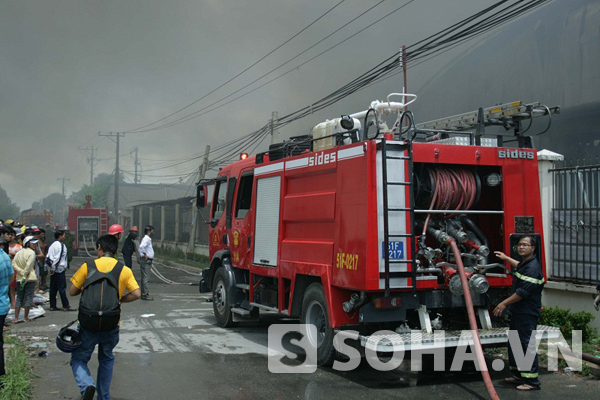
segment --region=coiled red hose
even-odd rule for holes
[[[468,210],[474,204],[477,192],[477,186],[475,178],[472,172],[465,168],[455,167],[445,167],[439,166],[432,170],[428,170],[429,174],[430,186],[433,190],[430,203],[429,210]],[[422,234],[425,235],[431,214],[427,215]],[[444,218],[452,218],[457,214],[447,214]]]

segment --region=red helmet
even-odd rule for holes
[[[111,225],[108,231],[109,234],[114,235],[118,234],[123,232],[123,228],[121,225],[117,224],[112,224],[114,225]]]

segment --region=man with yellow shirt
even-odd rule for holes
[[[113,372],[114,360],[113,350],[119,340],[119,326],[111,330],[105,331],[93,331],[80,326],[80,337],[82,344],[72,354],[70,364],[77,384],[83,399],[92,399],[97,387],[98,399],[110,399],[109,390]],[[108,273],[116,267],[118,262],[114,257],[118,248],[118,240],[115,236],[108,234],[98,238],[96,244],[98,259],[94,260],[95,268],[99,273]],[[141,298],[141,291],[130,268],[122,268],[118,280],[118,294],[121,303],[131,302]],[[72,285],[69,290],[70,296],[77,296],[89,287],[84,287],[88,274],[88,266],[85,262],[71,278]],[[87,365],[96,346],[98,344],[98,360],[99,364],[96,385]],[[128,293],[124,295],[126,289]]]

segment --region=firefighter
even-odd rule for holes
[[[133,226],[129,231],[129,233],[125,240],[123,245],[122,252],[124,260],[125,265],[131,268],[133,267],[132,259],[132,255],[136,253],[136,245],[134,241],[138,236],[138,226]]]
[[[502,260],[508,262],[513,270],[513,283],[511,295],[497,306],[493,312],[495,316],[500,316],[508,307],[511,313],[510,331],[517,332],[519,337],[523,353],[536,352],[535,346],[529,346],[531,334],[537,327],[537,321],[541,313],[541,298],[544,282],[541,265],[537,259],[535,253],[538,241],[532,236],[522,236],[519,241],[517,247],[518,253],[522,260],[520,262],[497,250],[494,254]],[[532,365],[527,370],[519,368],[516,363],[509,339],[509,367],[515,376],[505,379],[506,382],[519,384],[516,389],[523,391],[539,390],[541,386],[538,370],[538,357],[536,353]]]
[[[123,230],[123,227],[119,224],[114,224],[112,225],[111,225],[108,231],[108,233],[114,236],[120,241]]]
[[[123,231],[123,227],[119,224],[114,224],[109,227],[108,234],[115,236],[118,240],[120,243],[122,233]],[[113,256],[114,258],[118,260],[118,252],[115,252]]]

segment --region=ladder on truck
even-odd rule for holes
[[[99,229],[98,236],[100,236],[108,232],[108,220],[107,209],[100,209],[100,214]]]
[[[429,134],[432,140],[444,140],[439,133],[450,133],[454,134],[458,132],[475,131],[470,133],[470,145],[484,145],[480,137],[485,134],[485,128],[491,126],[503,126],[506,130],[513,129],[520,147],[532,147],[531,138],[522,135],[530,129],[532,120],[526,129],[522,130],[521,121],[546,116],[550,117],[548,125],[544,131],[536,133],[539,135],[546,132],[550,128],[551,115],[560,113],[560,107],[550,108],[538,102],[525,104],[521,101],[515,101],[460,114],[422,123],[416,125],[416,130],[421,133]],[[495,146],[503,146],[503,135],[497,135]]]
[[[413,165],[412,140],[388,142],[383,138],[378,146],[381,150],[381,162],[383,198],[383,236],[382,253],[384,261],[384,268],[383,277],[385,284],[385,296],[388,297],[390,293],[390,277],[410,278],[412,290],[416,292],[416,269],[414,225],[414,195],[412,187]],[[395,206],[390,207],[389,190],[395,187],[408,188],[408,198],[405,197],[405,204],[400,207]],[[390,233],[390,213],[400,213],[404,213],[407,231],[403,233]],[[404,166],[404,177],[400,180],[389,180],[388,161],[400,161]],[[406,239],[406,246],[404,259],[391,259],[390,254],[395,252],[394,247],[398,242],[393,239]],[[410,270],[399,272],[390,272],[390,266],[395,264],[400,265],[404,264],[410,266]],[[410,260],[407,254],[410,247]],[[390,155],[399,153],[404,155]],[[380,279],[382,275],[380,270]]]

